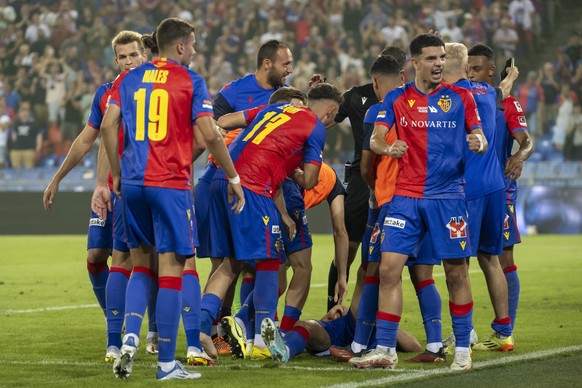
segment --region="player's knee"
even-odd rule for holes
[[[87,252],[87,262],[92,263],[92,264],[99,263],[107,260],[109,256],[110,252],[110,250],[108,249],[96,248],[92,249],[88,249]]]

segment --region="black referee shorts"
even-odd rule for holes
[[[359,168],[354,168],[352,172],[346,188],[347,194],[344,205],[345,215],[345,225],[349,237],[349,241],[354,241],[361,242],[366,226],[368,214],[368,202],[370,193],[367,185],[361,176]]]

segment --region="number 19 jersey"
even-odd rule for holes
[[[191,175],[193,140],[193,125],[196,119],[203,116],[213,116],[213,110],[204,80],[200,75],[167,58],[160,58],[121,74],[115,82],[110,103],[120,106],[124,131],[124,150],[121,160],[122,182],[127,184],[189,190],[191,189]]]

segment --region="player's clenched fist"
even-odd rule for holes
[[[467,136],[466,140],[467,138],[468,145],[470,150],[477,153],[482,153],[486,151],[486,141],[483,136],[484,135],[472,133],[468,135]]]
[[[394,158],[400,158],[407,151],[408,147],[408,146],[404,141],[400,140],[396,140],[392,145],[387,148],[386,154]]]

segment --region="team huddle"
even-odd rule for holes
[[[522,109],[509,93],[519,71],[511,65],[504,69],[499,87],[492,86],[495,71],[493,50],[481,43],[468,50],[463,44],[445,43],[434,33],[417,35],[410,43],[410,63],[415,69],[415,81],[404,83],[405,52],[392,46],[380,53],[369,69],[372,83],[343,93],[319,75],[312,76],[307,93],[285,85],[285,77],[293,72],[291,51],[285,43],[271,39],[259,48],[255,72],[228,84],[211,100],[204,79],[188,68],[195,53],[195,27],[179,18],[163,20],[151,36],[123,30],[111,42],[121,75],[96,91],[90,118],[45,191],[43,200],[45,209],[51,208],[61,180],[89,151],[101,133],[97,184],[92,199],[87,251],[87,267],[93,289],[106,318],[108,336],[105,361],[112,363],[116,378],[131,376],[146,309],[149,323],[145,352],[158,355],[157,380],[198,378],[202,374],[185,368],[175,355],[180,317],[186,334],[188,365],[215,365],[221,355],[286,362],[302,352],[331,356],[360,368],[394,368],[398,362],[397,350],[420,353],[411,362],[443,362],[452,354],[452,371],[472,368],[472,350],[512,351],[519,287],[512,246],[520,242],[514,212],[517,179],[525,161],[533,151]],[[310,285],[312,241],[305,210],[326,200],[329,205],[335,245],[329,278],[328,313],[320,320],[301,320]],[[322,161],[327,130],[349,116],[355,134],[357,163],[345,189],[333,169]],[[477,257],[486,279],[495,314],[492,335],[480,343],[473,329],[473,305],[467,267],[471,256]],[[407,265],[419,302],[426,335],[426,347],[399,327],[403,304],[401,274]],[[432,277],[433,266],[442,264],[446,275],[453,335],[442,340],[441,300]],[[347,294],[347,275],[361,241],[362,260],[349,309],[341,305]],[[194,257],[211,259],[212,271],[202,290]],[[193,184],[192,164],[207,148],[210,153],[204,174]],[[278,299],[285,292],[285,308],[280,320],[276,318]],[[232,304],[237,290],[242,305],[233,316]],[[519,143],[519,150],[512,155],[513,139]],[[287,267],[294,273],[287,283]]]

